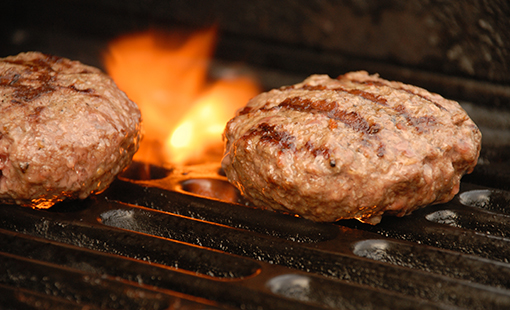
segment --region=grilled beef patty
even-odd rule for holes
[[[140,138],[141,117],[138,108],[123,92],[119,90],[111,79],[96,68],[63,58],[45,55],[37,52],[29,52],[0,59],[0,203],[30,204],[35,207],[47,207],[66,198],[85,198],[91,194],[104,190],[113,180],[131,161],[133,154],[137,151]]]
[[[308,219],[327,222],[352,218],[372,224],[379,223],[383,214],[405,215],[420,207],[450,201],[458,191],[461,176],[472,171],[477,162],[481,146],[481,133],[459,104],[418,87],[389,81],[362,71],[348,73],[335,79],[322,75],[315,75],[298,84],[269,91],[254,98],[229,121],[225,130],[226,150],[222,165],[230,182],[257,206],[299,215]]]

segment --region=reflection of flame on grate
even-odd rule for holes
[[[211,83],[208,79],[208,72],[216,38],[216,27],[189,34],[181,33],[164,33],[151,31],[123,36],[110,43],[108,51],[105,55],[105,66],[108,72],[122,90],[139,105],[142,113],[145,137],[134,159],[159,165],[171,163],[175,164],[211,160],[219,160],[223,151],[221,137],[225,124],[234,114],[236,109],[244,105],[252,97],[261,92],[258,86],[250,77],[231,74]]]

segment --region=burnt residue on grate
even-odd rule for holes
[[[332,308],[349,309],[506,309],[510,307],[510,235],[509,222],[510,192],[484,184],[474,185],[464,182],[459,195],[450,203],[428,207],[403,218],[387,217],[378,225],[372,226],[353,221],[340,221],[334,224],[318,223],[287,215],[251,208],[226,180],[217,167],[170,169],[135,163],[102,194],[85,200],[62,203],[48,210],[41,210],[5,205],[0,208],[0,266],[5,266],[0,274],[0,303],[14,309],[22,307],[64,309],[83,308],[172,309],[292,309],[299,308],[322,309]]]

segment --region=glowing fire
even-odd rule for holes
[[[105,57],[105,66],[108,73],[125,93],[139,105],[142,114],[145,137],[134,159],[155,164],[173,163],[177,164],[203,160],[206,154],[216,160],[221,155],[222,149],[221,134],[227,121],[233,116],[235,111],[242,106],[252,97],[260,92],[258,85],[251,78],[236,75],[226,76],[212,83],[208,81],[208,73],[217,33],[214,27],[186,35],[179,33],[159,33],[151,31],[123,36],[111,42]]]

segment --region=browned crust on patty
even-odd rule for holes
[[[85,65],[80,62],[36,52],[29,52],[0,59],[0,203],[34,204],[45,207],[66,198],[84,198],[91,194],[104,190],[113,180],[116,175],[129,164],[141,137],[141,117],[138,108],[115,84],[109,77],[96,68]]]
[[[333,221],[346,218],[355,218],[376,224],[385,212],[402,216],[426,205],[448,201],[457,193],[461,176],[472,171],[477,161],[481,145],[481,133],[458,103],[414,86],[388,81],[362,71],[346,74],[334,79],[319,75],[312,76],[301,83],[266,92],[254,98],[228,123],[225,131],[226,151],[222,165],[230,181],[258,206],[297,214],[316,221]]]

